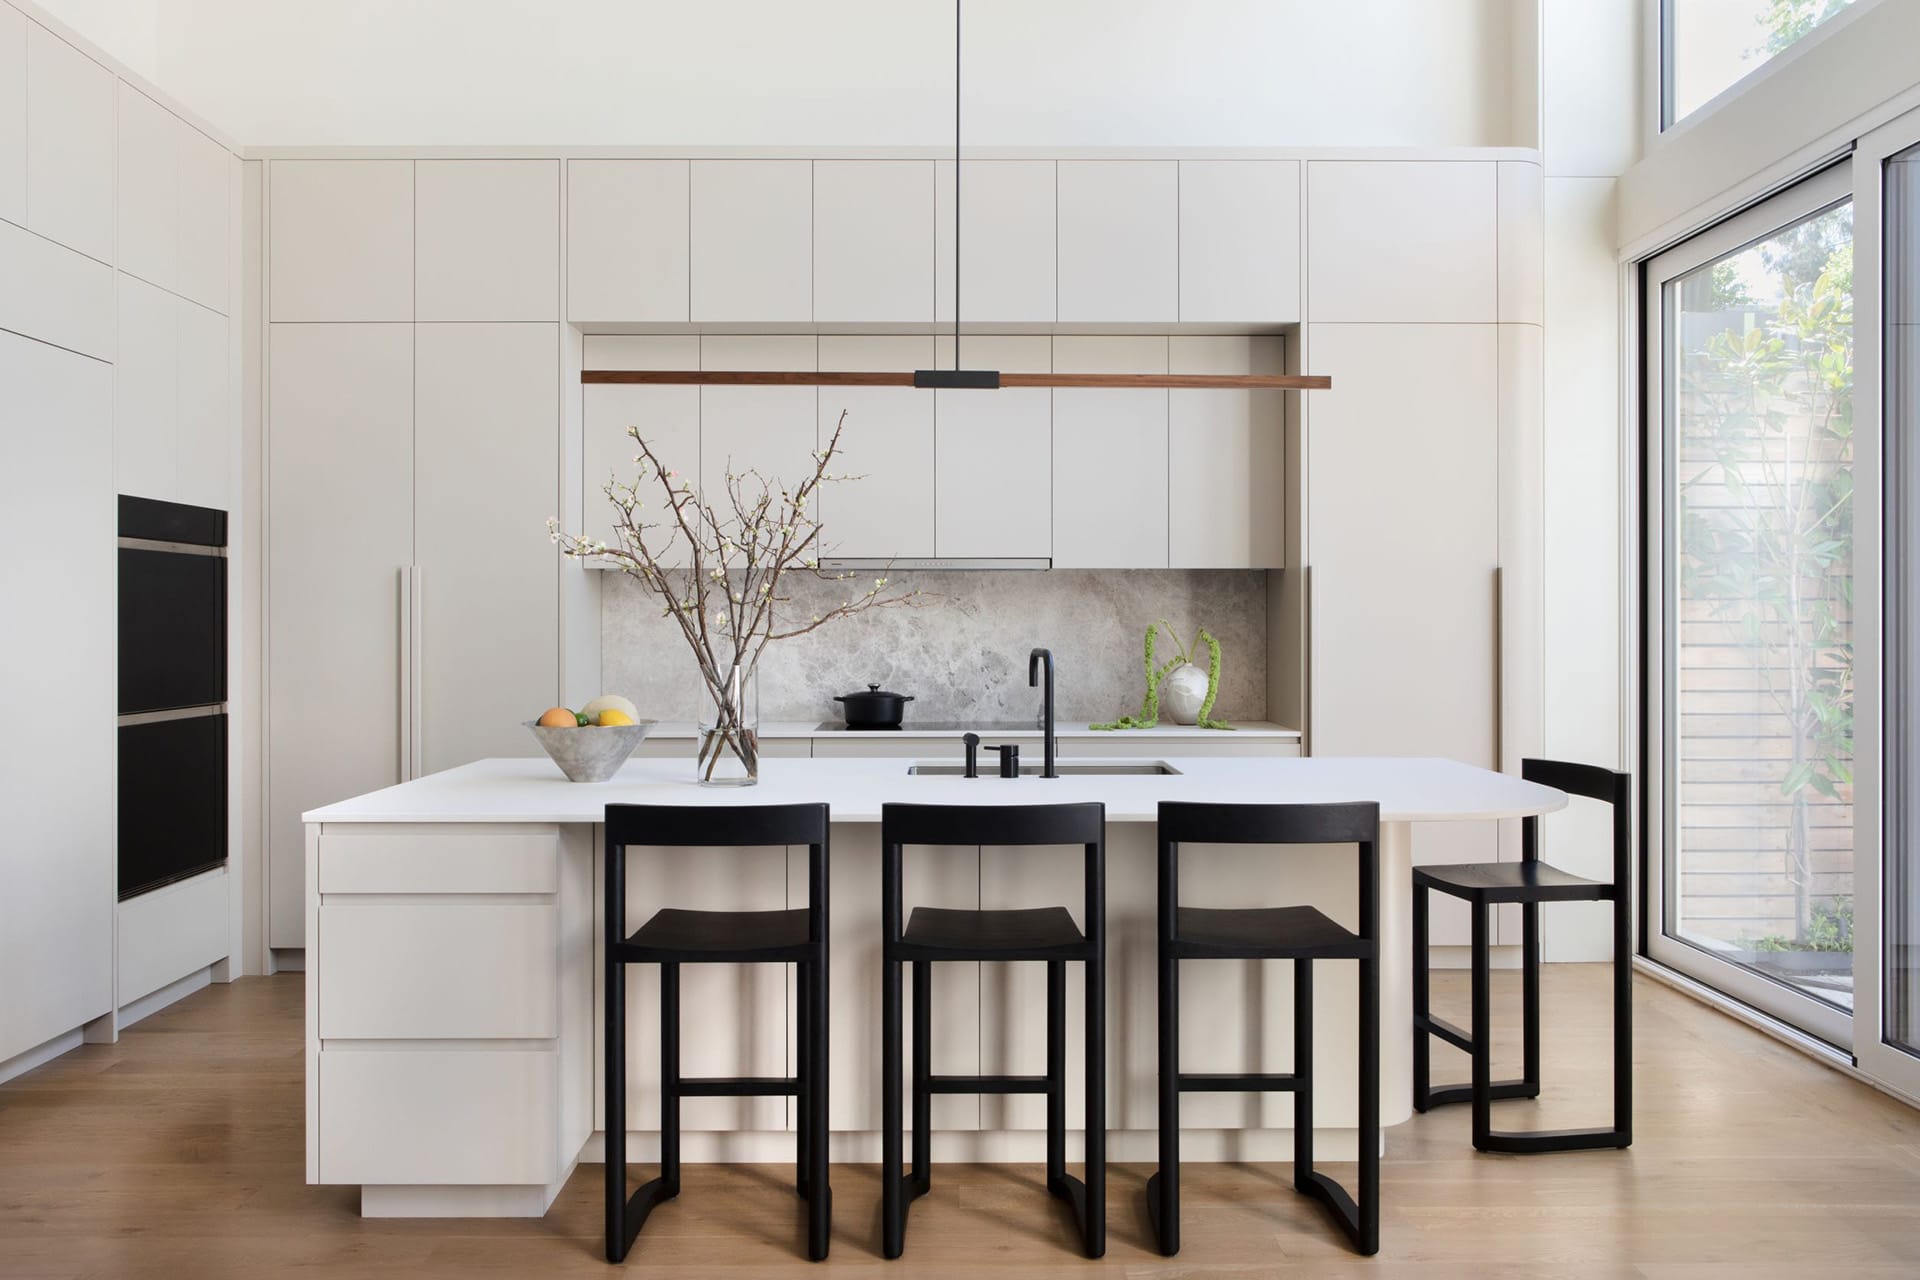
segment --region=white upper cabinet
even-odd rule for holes
[[[268,165],[270,268],[270,313],[273,321],[411,321],[414,317],[414,162],[405,160],[273,160]]]
[[[1062,161],[1058,163],[1057,316],[1062,323],[1170,323],[1179,320],[1178,219],[1178,161],[1127,161]]]
[[[1183,322],[1272,324],[1296,322],[1300,317],[1300,166],[1298,161],[1181,161],[1179,167],[1179,319]]]
[[[689,317],[689,161],[682,160],[575,159],[567,162],[567,320],[576,324],[686,322]]]
[[[559,483],[559,334],[552,323],[418,324],[415,333],[415,561],[419,567],[421,700],[420,751],[423,770],[433,772],[485,757],[535,754],[537,747],[519,723],[559,697],[558,658],[559,556],[544,530]]]
[[[1545,191],[1541,166],[1529,162],[1503,161],[1498,163],[1498,319],[1506,323],[1544,324],[1545,220]]]
[[[1164,389],[1060,389],[1053,391],[1053,555],[1055,568],[1154,568],[1168,565],[1168,391]],[[1056,373],[1167,373],[1169,356],[1167,337],[1063,337],[1054,338],[1054,364]]]
[[[935,497],[936,551],[940,557],[979,557],[1044,558],[1052,555],[1053,391],[1042,387],[990,390],[940,390],[934,391],[936,435]],[[967,365],[1011,373],[1052,372],[1052,339],[1044,336],[965,336],[961,353]],[[952,338],[946,335],[936,343],[937,367],[950,367],[953,361]]]
[[[686,540],[665,526],[673,522],[664,508],[664,491],[656,475],[637,480],[639,446],[627,432],[634,428],[665,467],[696,483],[700,473],[701,388],[696,386],[593,384],[583,387],[582,491],[587,535],[614,545],[616,514],[605,491],[610,482],[635,485],[646,508],[637,513],[637,520],[664,526],[647,532],[648,548],[671,564],[684,564],[688,560]],[[699,370],[701,339],[696,335],[646,336],[587,336],[584,345],[585,366],[594,369]]]
[[[914,388],[823,387],[818,390],[818,447],[824,450],[845,413],[839,452],[830,466],[831,473],[852,478],[823,485],[820,502],[823,555],[876,558],[932,556],[935,548],[934,395]],[[818,343],[821,368],[846,371],[910,371],[933,366],[936,346],[933,336],[822,336]]]
[[[177,138],[179,145],[179,256],[178,293],[221,314],[230,314],[229,288],[230,236],[237,233],[230,228],[232,197],[238,162],[226,147],[183,123]]]
[[[232,153],[126,83],[119,83],[118,101],[117,264],[121,270],[224,314],[228,309],[228,230]]]
[[[934,315],[934,167],[932,161],[823,161],[813,163],[813,320],[824,323],[927,323]]]
[[[24,225],[27,217],[26,183],[27,123],[27,38],[28,20],[18,11],[7,5],[0,5],[0,219]]]
[[[114,471],[116,492],[169,501],[178,501],[179,407],[178,299],[161,289],[121,273],[118,280],[118,345],[114,371]]]
[[[963,165],[960,201],[962,207],[961,304],[964,320],[970,325],[1050,324],[1056,317],[1056,167],[1053,161],[969,161]],[[935,213],[936,225],[935,266],[937,319],[950,323],[954,317],[954,163],[947,160],[936,165]]]
[[[225,316],[184,299],[175,299],[177,344],[176,409],[177,431],[175,500],[221,510],[231,510],[231,470],[237,433],[229,398],[228,322]]]
[[[1284,568],[1285,410],[1284,392],[1230,389],[1170,390],[1167,474],[1169,515],[1168,563],[1175,568]],[[1169,341],[1172,374],[1276,374],[1285,372],[1283,341],[1280,337],[1172,337]]]
[[[118,86],[117,264],[120,270],[163,289],[176,290],[179,271],[179,174],[177,133],[185,127],[172,113],[123,81]]]
[[[1338,322],[1494,322],[1497,317],[1497,180],[1495,162],[1314,161],[1307,164],[1307,320]]]
[[[421,160],[415,166],[415,319],[422,321],[553,321],[559,317],[559,162],[554,160]]]
[[[27,225],[36,232],[104,262],[114,260],[115,75],[37,24],[29,24],[27,44]]]
[[[112,360],[115,346],[115,271],[110,266],[9,223],[0,223],[0,321],[1,328],[103,360]]]
[[[804,160],[701,160],[691,164],[691,320],[695,322],[755,322],[805,324],[812,321],[812,162]]]
[[[818,388],[810,386],[713,386],[701,388],[701,467],[699,483],[705,501],[725,511],[727,474],[756,470],[767,479],[797,486],[813,468],[817,437]],[[812,336],[708,336],[701,337],[701,368],[709,370],[811,371],[817,369],[818,339]],[[750,478],[743,481],[746,496],[757,496],[758,484]]]

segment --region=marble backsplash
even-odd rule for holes
[[[924,593],[920,605],[873,611],[767,647],[760,669],[761,717],[769,721],[815,721],[840,718],[834,695],[863,689],[870,683],[916,698],[907,708],[911,720],[1016,720],[1038,715],[1039,693],[1028,686],[1027,659],[1031,647],[1048,646],[1055,654],[1057,714],[1061,721],[1098,721],[1138,712],[1143,693],[1142,646],[1145,626],[1163,617],[1187,640],[1202,625],[1212,631],[1222,646],[1221,687],[1215,712],[1231,721],[1266,718],[1267,573],[1260,570],[1059,570],[895,573],[894,578]],[[695,720],[704,697],[697,671],[678,629],[640,585],[622,574],[606,573],[601,608],[603,688],[631,697],[647,717]],[[842,598],[845,586],[795,579],[793,611],[803,614]],[[1159,651],[1163,659],[1173,653],[1163,636]]]

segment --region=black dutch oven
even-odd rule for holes
[[[913,695],[904,695],[882,690],[878,684],[869,684],[866,692],[835,696],[834,700],[842,704],[847,728],[877,730],[902,728],[905,704],[913,700]]]

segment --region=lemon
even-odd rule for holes
[[[581,711],[589,717],[597,720],[602,712],[611,709],[617,710],[628,717],[628,723],[636,723],[639,718],[638,710],[632,702],[626,698],[616,694],[602,694],[583,705]]]
[[[625,726],[630,726],[635,723],[634,719],[617,708],[609,708],[600,712],[597,723],[602,727]]]

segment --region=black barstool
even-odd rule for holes
[[[798,1103],[796,1178],[798,1192],[807,1199],[808,1257],[816,1262],[828,1256],[831,1212],[827,1138],[828,1022],[827,971],[828,807],[824,803],[738,807],[608,805],[605,816],[605,1023],[606,1251],[609,1262],[622,1262],[651,1210],[680,1192],[680,1098],[688,1097],[794,1096]],[[794,963],[798,968],[796,1077],[684,1078],[679,1073],[679,965],[683,963]],[[808,846],[809,896],[806,908],[764,911],[659,910],[629,936],[625,916],[625,852],[631,847]],[[661,1045],[661,1173],[628,1196],[626,1185],[625,969],[640,962],[660,965]]]
[[[1628,1147],[1631,1142],[1631,923],[1627,888],[1630,883],[1629,775],[1594,766],[1528,758],[1522,762],[1522,778],[1611,805],[1613,822],[1613,875],[1611,884],[1583,879],[1538,860],[1538,817],[1523,818],[1522,861],[1424,866],[1414,868],[1413,937],[1414,990],[1413,1101],[1416,1111],[1463,1101],[1472,1102],[1472,1144],[1479,1151],[1530,1153]],[[1613,905],[1613,1125],[1609,1128],[1522,1132],[1493,1131],[1490,1124],[1491,1102],[1540,1095],[1540,907],[1543,902],[1610,901]],[[1523,908],[1523,1073],[1519,1080],[1491,1080],[1489,919],[1493,905],[1518,902]],[[1465,900],[1471,908],[1471,1035],[1431,1014],[1430,1004],[1428,924],[1430,894],[1433,890]],[[1430,1037],[1437,1037],[1472,1055],[1472,1081],[1466,1085],[1431,1086]]]
[[[1159,1171],[1147,1181],[1147,1211],[1162,1254],[1172,1256],[1179,1250],[1179,1097],[1182,1092],[1292,1092],[1294,1096],[1294,1189],[1323,1203],[1361,1255],[1378,1252],[1380,1124],[1377,853],[1378,804],[1216,804],[1163,802],[1158,806],[1159,868],[1158,911]],[[1290,959],[1294,967],[1294,1068],[1291,1073],[1225,1074],[1179,1072],[1178,963],[1184,959]],[[1178,903],[1178,856],[1182,843],[1291,845],[1352,843],[1358,847],[1358,932],[1347,930],[1312,906],[1212,909],[1181,907]],[[1350,958],[1359,962],[1358,1197],[1313,1168],[1313,960]]]
[[[1089,1258],[1104,1254],[1105,1089],[1104,942],[1104,804],[1018,806],[882,805],[883,1020],[883,1253],[889,1259],[902,1255],[908,1203],[930,1189],[932,1094],[1045,1093],[1047,1100],[1047,1182],[1050,1193],[1070,1202]],[[1047,1070],[1045,1076],[948,1076],[931,1074],[931,965],[943,961],[1043,961],[1047,963]],[[1084,846],[1084,934],[1064,906],[1003,910],[916,908],[902,928],[902,859],[907,845]],[[1065,964],[1085,964],[1085,1179],[1065,1172]],[[903,1172],[901,963],[913,963],[913,1173]]]

